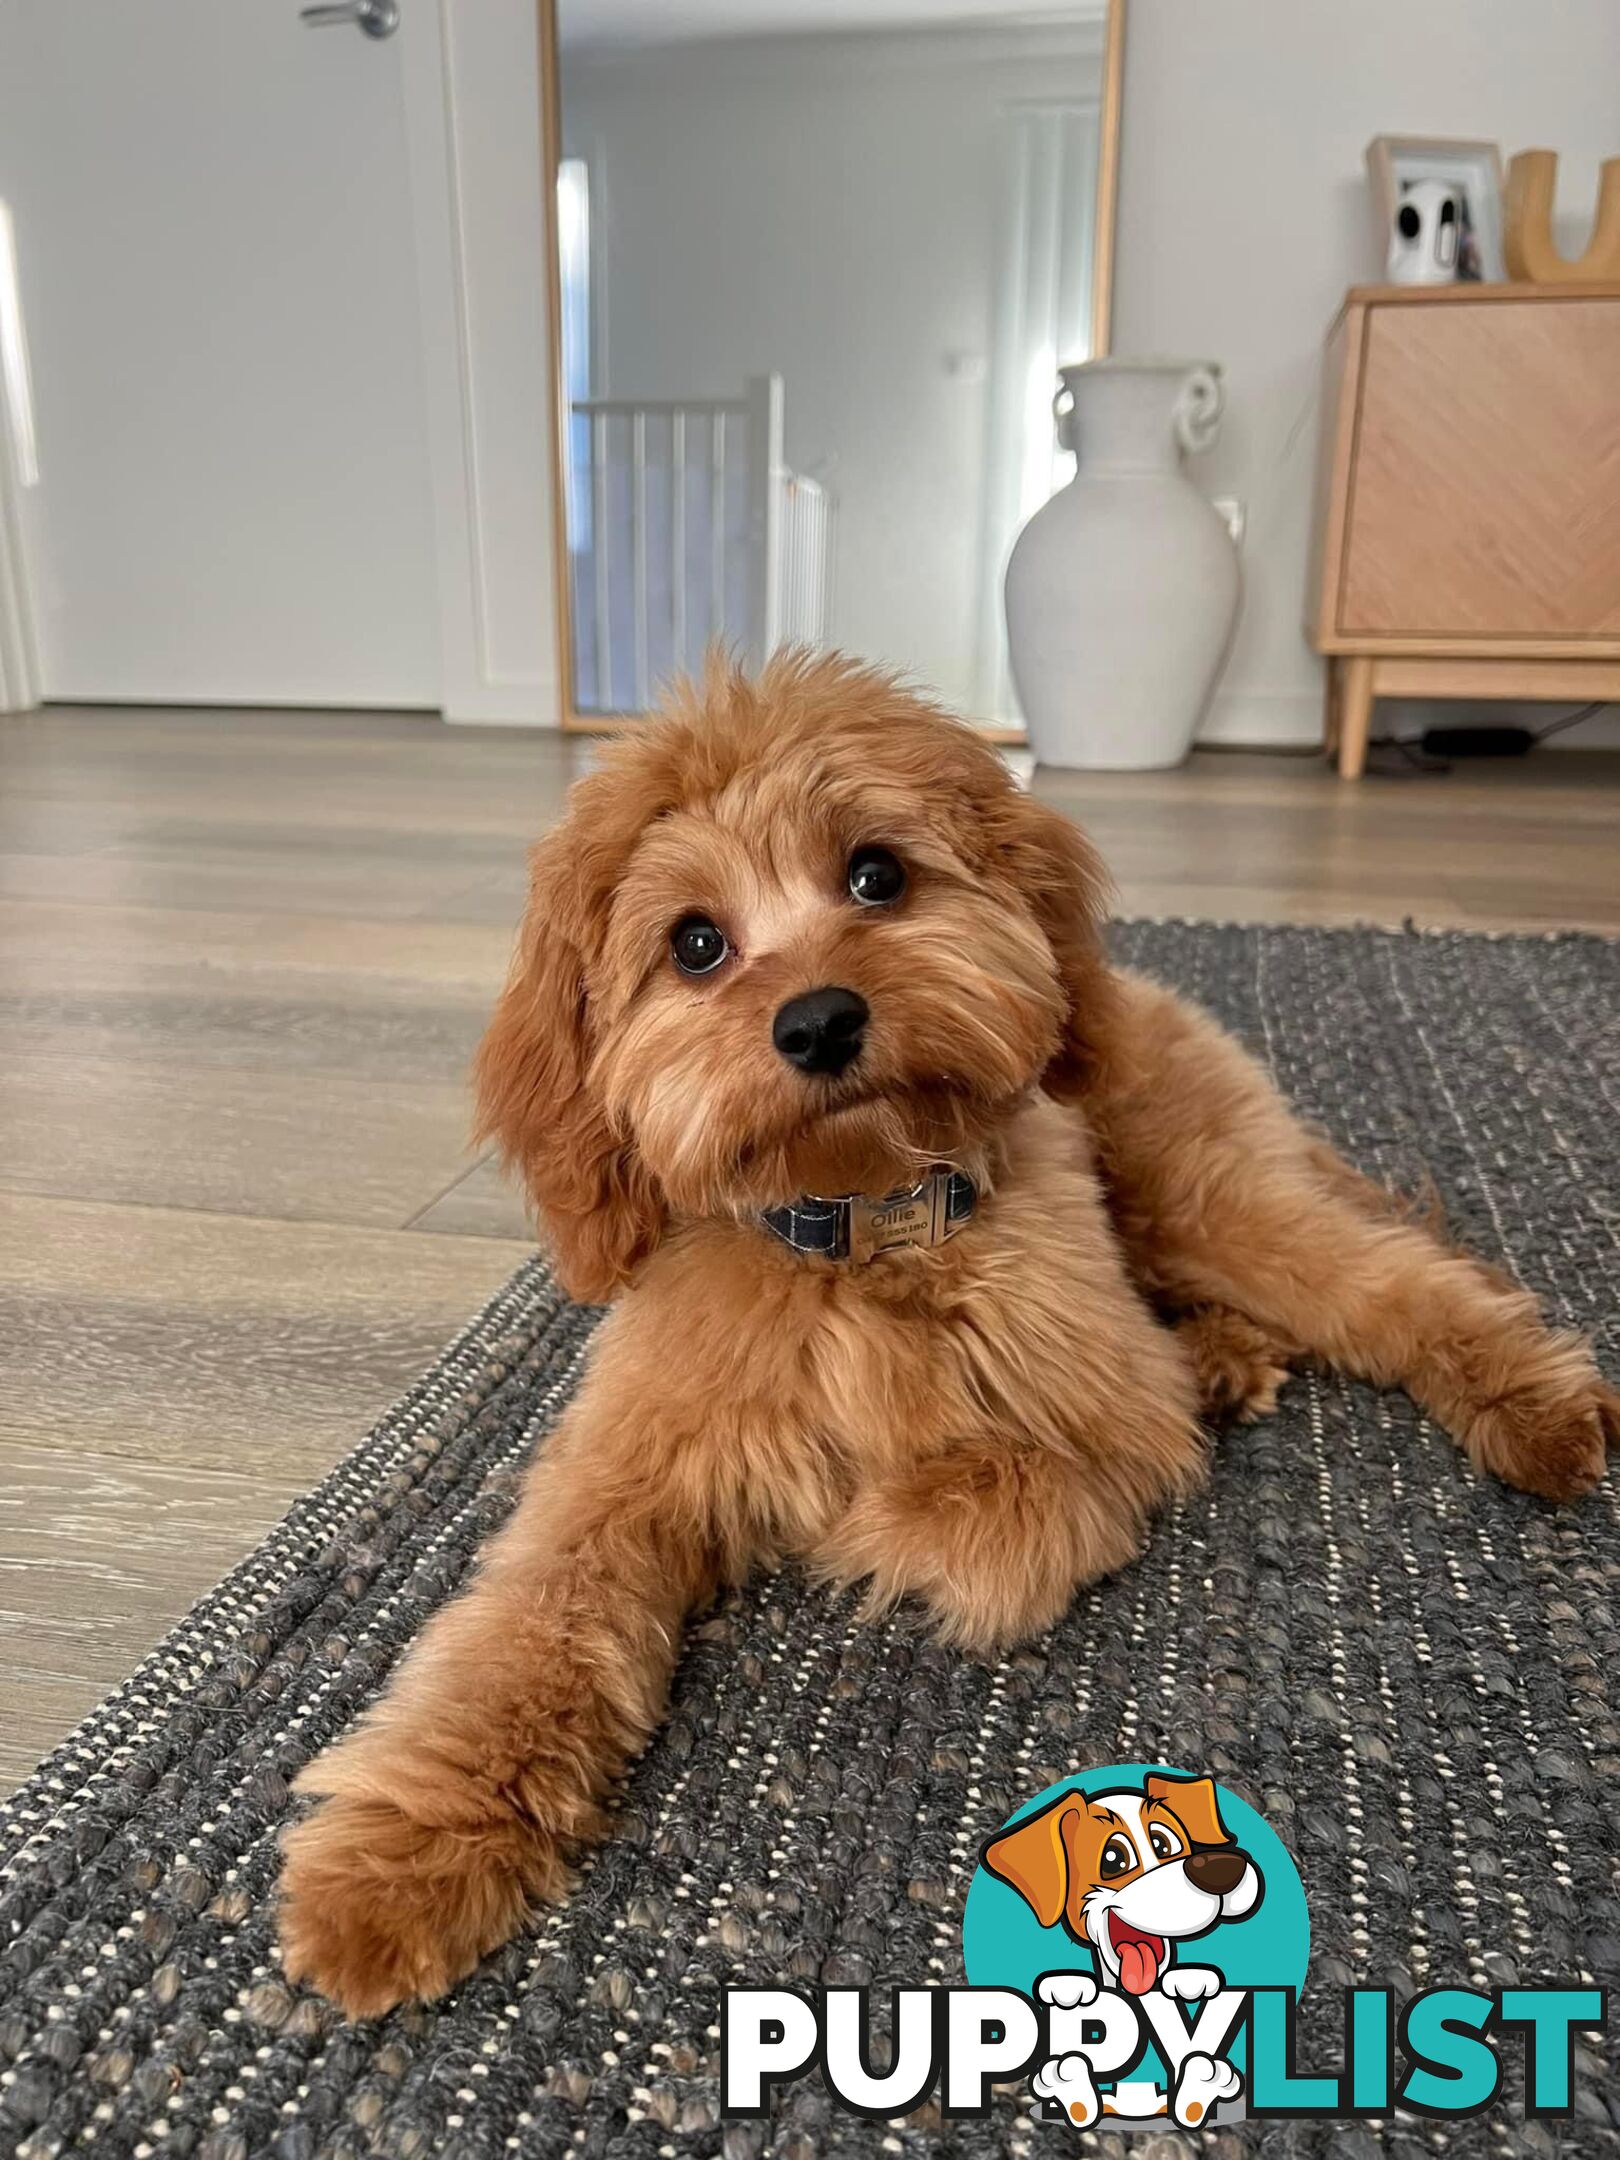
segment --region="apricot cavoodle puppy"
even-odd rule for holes
[[[538,846],[516,963],[477,1061],[480,1122],[526,1181],[567,1289],[611,1304],[584,1385],[468,1591],[430,1623],[377,1711],[302,1776],[321,1804],[286,1837],[282,1936],[286,1966],[357,2016],[442,1991],[570,1882],[570,1861],[602,1830],[604,1796],[658,1721],[687,1612],[769,1555],[797,1555],[828,1584],[865,1584],[873,1607],[913,1597],[951,1641],[985,1652],[1047,1627],[1079,1586],[1133,1558],[1153,1510],[1203,1477],[1202,1416],[1264,1412],[1291,1362],[1311,1357],[1410,1392],[1482,1467],[1531,1492],[1567,1500],[1600,1479],[1617,1406],[1578,1338],[1547,1331],[1530,1296],[1408,1221],[1292,1116],[1256,1065],[1201,1012],[1104,957],[1105,871],[1077,828],[1020,790],[973,732],[848,660],[777,660],[756,683],[721,667],[575,787],[565,821]]]

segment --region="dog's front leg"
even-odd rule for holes
[[[811,1555],[821,1577],[836,1583],[866,1582],[868,1611],[881,1611],[910,1596],[925,1605],[944,1640],[984,1654],[1037,1634],[1058,1619],[1078,1587],[1128,1564],[1141,1551],[1152,1512],[1200,1483],[1208,1469],[1191,1371],[1172,1334],[1160,1326],[1128,1281],[1094,1190],[1086,1180],[1067,1191],[1062,1273],[1032,1317],[1028,1282],[1011,1269],[976,1284],[970,1323],[939,1329],[935,1353],[941,1382],[932,1428],[916,1409],[903,1432],[904,1448],[868,1470]],[[1005,1414],[992,1422],[984,1411],[994,1401]]]
[[[944,1640],[986,1654],[1037,1634],[1060,1617],[1078,1587],[1127,1564],[1141,1552],[1151,1511],[1203,1479],[1207,1454],[1195,1423],[1190,1382],[1168,1336],[1143,1316],[1136,1354],[1092,1390],[1081,1345],[1070,1352],[1083,1383],[1071,1408],[1071,1429],[1044,1434],[980,1431],[921,1450],[911,1465],[865,1482],[811,1556],[821,1578],[839,1584],[865,1581],[869,1615],[911,1597],[922,1602]]]
[[[436,1996],[518,1929],[531,1902],[565,1892],[573,1858],[601,1829],[607,1788],[659,1721],[687,1610],[714,1588],[717,1556],[686,1491],[676,1490],[685,1433],[660,1429],[668,1414],[643,1403],[638,1430],[628,1434],[602,1388],[591,1386],[532,1472],[514,1518],[492,1546],[470,1590],[429,1624],[378,1710],[303,1772],[297,1789],[322,1796],[314,1812],[285,1836],[281,1942],[288,1977],[310,1981],[352,2016],[376,2015],[402,2000]]]
[[[1115,1509],[1077,1456],[994,1436],[964,1438],[906,1472],[866,1486],[814,1556],[817,1573],[834,1584],[866,1582],[866,1614],[872,1617],[911,1596],[922,1603],[944,1640],[986,1654],[1041,1632],[1063,1612],[1078,1585],[1126,1565],[1142,1548],[1145,1516],[1132,1505]]]

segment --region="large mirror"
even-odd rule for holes
[[[612,727],[649,709],[668,675],[697,667],[715,638],[759,659],[782,642],[835,645],[902,670],[1005,740],[1022,734],[1006,658],[1000,584],[1018,527],[1067,475],[1051,418],[1057,367],[1106,351],[1124,0],[1037,11],[1006,0],[543,0],[542,28],[551,50],[559,485],[557,602],[571,726]]]

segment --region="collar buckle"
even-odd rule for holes
[[[901,1189],[883,1196],[853,1195],[849,1197],[848,1257],[854,1262],[865,1262],[881,1252],[903,1246],[935,1247],[945,1242],[959,1225],[948,1220],[945,1196],[951,1172],[937,1167],[911,1189]]]
[[[805,1195],[784,1207],[763,1211],[761,1223],[796,1252],[827,1259],[862,1263],[888,1250],[909,1246],[932,1248],[947,1242],[974,1215],[978,1188],[964,1171],[937,1164],[914,1186],[877,1196],[857,1194],[829,1197]]]

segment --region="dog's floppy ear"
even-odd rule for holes
[[[1064,1913],[1068,1892],[1068,1856],[1063,1831],[1064,1816],[1080,1814],[1071,1795],[1063,1795],[1043,1810],[987,1842],[983,1852],[983,1863],[992,1874],[1009,1884],[1033,1910],[1042,1928],[1054,1926]]]
[[[572,1297],[592,1303],[612,1298],[659,1239],[666,1214],[662,1197],[629,1139],[612,1131],[589,1072],[593,1032],[588,980],[590,961],[611,891],[641,820],[626,821],[622,794],[598,774],[575,788],[569,815],[532,852],[529,899],[511,972],[475,1059],[476,1138],[495,1138],[505,1161],[522,1176],[551,1248],[560,1279]]]
[[[1161,1802],[1173,1812],[1195,1846],[1202,1847],[1234,1844],[1235,1840],[1221,1818],[1215,1784],[1208,1776],[1182,1778],[1151,1775],[1145,1780],[1146,1796]]]
[[[1102,929],[1112,897],[1111,881],[1102,860],[1081,829],[1062,813],[1021,790],[1009,787],[1002,792],[990,816],[990,834],[995,863],[1030,905],[1056,959],[1067,1003],[1059,1045],[1042,1078],[1046,1092],[1073,1101],[1086,1092],[1119,995],[1103,944]]]

